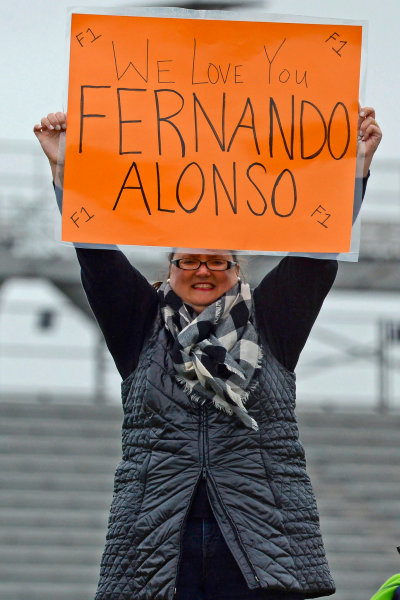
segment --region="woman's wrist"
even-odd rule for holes
[[[64,165],[57,162],[56,162],[49,160],[51,170],[53,179],[55,185],[61,188],[63,187],[64,171]]]
[[[358,157],[357,159],[356,170],[356,177],[359,178],[364,178],[368,176],[370,169],[370,168],[372,161],[372,156],[370,157],[364,156],[366,157]]]

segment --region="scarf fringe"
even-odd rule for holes
[[[236,406],[231,407],[223,398],[221,402],[217,401],[215,396],[212,398],[208,398],[208,399],[217,410],[224,412],[230,416],[236,414],[239,419],[245,426],[250,428],[255,431],[259,431],[259,427],[256,421],[250,416],[246,410]],[[177,382],[181,385],[188,397],[197,403],[201,406],[207,404],[207,398],[203,396],[199,395],[187,382],[183,377],[176,375]],[[252,391],[258,386],[257,382],[255,382],[248,388]],[[248,393],[246,399],[246,401],[250,395]]]

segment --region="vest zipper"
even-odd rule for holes
[[[205,466],[205,456],[204,441],[205,437],[204,432],[204,411],[205,407],[201,405],[200,420],[200,429],[201,451],[202,458],[201,467],[201,472],[192,491],[188,506],[182,524],[180,532],[180,539],[179,554],[175,574],[175,584],[173,594],[173,598],[175,598],[177,591],[176,584],[179,568],[181,558],[182,546],[182,537],[185,525],[190,509],[194,496],[196,490],[198,486],[200,477],[204,479],[208,478]]]
[[[202,404],[200,413],[201,453],[202,458],[201,469],[201,476],[205,481],[208,478],[218,498],[221,507],[235,535],[238,544],[243,554],[244,555],[256,581],[261,588],[260,581],[256,574],[252,564],[242,543],[236,526],[226,509],[212,476],[208,468],[208,462],[206,450],[206,442],[207,430],[206,426],[207,418],[207,407]],[[175,575],[175,581],[176,583],[181,558],[182,542],[182,534],[193,499],[195,491],[198,485],[198,479],[191,494],[191,495],[188,507],[181,528],[179,555]],[[177,590],[175,585],[173,594],[173,598],[175,598]],[[216,515],[213,516],[217,519]],[[212,505],[210,501],[211,509]],[[243,572],[244,577],[246,578]]]
[[[189,501],[180,530],[180,535],[179,550],[178,559],[175,572],[175,584],[173,594],[173,599],[176,595],[177,591],[176,584],[179,568],[181,558],[182,548],[182,539],[185,526],[190,509],[194,496],[195,490],[197,489],[200,477],[199,475],[197,480],[192,491]]]
[[[203,466],[202,470],[203,474],[203,479],[206,479],[208,474],[208,479],[212,486],[219,501],[219,503],[235,535],[236,540],[253,574],[255,580],[258,584],[261,587],[259,578],[257,576],[253,566],[249,558],[246,550],[241,540],[237,527],[226,509],[212,475],[210,471],[207,469],[208,465],[208,459],[206,451],[206,442],[207,430],[206,426],[207,418],[207,407],[201,407],[204,408],[203,417],[203,426],[202,430],[203,434]],[[217,521],[218,522],[217,516],[214,515]],[[222,534],[222,529],[220,526],[221,532]],[[212,505],[210,501],[211,509]],[[244,577],[246,578],[243,572]]]
[[[206,463],[207,465],[205,448],[206,440],[206,430],[205,426],[206,418],[206,406],[202,404],[201,409],[201,442],[202,446],[201,450],[202,458],[202,475],[204,480],[208,479],[207,478],[207,472]]]

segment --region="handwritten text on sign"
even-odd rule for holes
[[[74,14],[72,19],[66,163],[64,186],[63,241],[250,250],[334,252],[349,250],[353,204],[361,35],[361,27],[353,26],[221,21]]]

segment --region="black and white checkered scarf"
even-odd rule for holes
[[[231,415],[235,413],[246,426],[258,430],[257,422],[248,414],[245,406],[251,387],[253,376],[261,361],[261,350],[257,333],[252,321],[252,298],[249,285],[239,282],[215,302],[198,314],[173,291],[168,283],[164,283],[158,291],[160,297],[161,311],[166,328],[174,338],[172,357],[178,380],[192,399],[201,404],[209,403]]]

